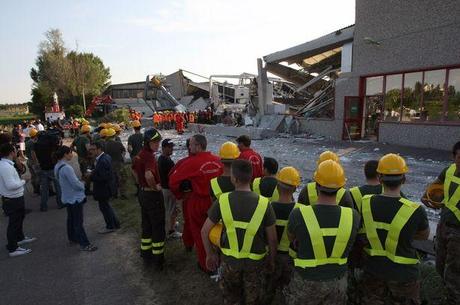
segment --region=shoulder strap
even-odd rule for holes
[[[212,179],[211,180],[211,188],[215,197],[218,199],[222,194],[222,190],[218,182],[218,178],[216,177]]]
[[[305,203],[311,205],[316,204],[318,200],[318,196],[316,188],[316,182],[311,182],[307,184],[308,198],[309,203]]]
[[[338,205],[341,201],[346,192],[346,189],[344,188],[340,188],[337,193],[336,197],[336,201]]]
[[[61,169],[65,166],[66,166],[66,164],[62,164],[58,167],[57,172],[57,179],[59,183],[59,174]]]
[[[358,211],[361,212],[362,198],[362,194],[359,188],[360,187],[354,187],[350,189],[350,193],[353,199],[355,204]]]
[[[253,191],[259,195],[261,194],[260,192],[260,188],[261,178],[259,177],[257,178],[255,178],[253,182]]]

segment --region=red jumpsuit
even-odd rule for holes
[[[264,176],[263,175],[263,161],[260,155],[252,149],[251,148],[248,148],[241,150],[239,158],[240,159],[248,160],[252,164],[253,174],[253,179]]]
[[[223,166],[219,157],[215,156],[209,152],[202,152],[195,155],[191,156],[185,160],[171,172],[169,181],[171,190],[178,198],[182,197],[180,187],[181,182],[185,180],[190,180],[192,187],[192,192],[188,193],[187,206],[190,223],[190,227],[195,245],[199,263],[202,269],[207,271],[206,264],[206,256],[201,237],[201,229],[207,217],[207,212],[210,207],[212,202],[210,194],[210,180],[223,174]]]
[[[184,119],[181,113],[177,113],[175,118],[176,122],[176,130],[178,134],[182,134],[184,131]]]

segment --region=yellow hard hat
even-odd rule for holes
[[[84,118],[81,122],[82,125],[89,125],[89,121],[88,121],[85,119]]]
[[[29,133],[29,137],[33,138],[34,137],[38,134],[38,130],[34,128],[33,128],[31,129],[30,129]]]
[[[219,155],[221,159],[229,159],[231,160],[239,158],[240,152],[237,145],[234,143],[229,141],[222,144],[219,151]]]
[[[101,123],[100,122],[99,127],[106,128],[107,128],[107,124],[105,123]]]
[[[139,120],[135,120],[133,121],[132,122],[132,127],[134,128],[141,127],[141,124]]]
[[[82,125],[81,130],[82,133],[86,133],[90,132],[90,126],[88,125]]]
[[[106,132],[106,136],[109,137],[111,137],[115,135],[116,133],[116,131],[112,128],[108,128]]]
[[[314,174],[313,178],[316,183],[323,187],[333,189],[338,189],[343,187],[346,183],[346,179],[344,171],[342,167],[338,162],[331,160],[326,160],[319,164],[317,169]]]
[[[435,207],[439,208],[443,205],[444,195],[444,185],[439,183],[433,183],[427,188],[426,192],[427,198]]]
[[[385,175],[400,175],[404,174],[408,172],[408,168],[404,159],[398,155],[397,154],[389,153],[391,154],[387,154],[380,159],[378,164],[377,171],[379,173]]]
[[[106,123],[106,124],[105,128],[110,129],[108,128],[113,128],[113,124],[111,123]]]
[[[336,162],[340,163],[340,162],[339,158],[337,154],[329,150],[322,153],[321,153],[317,161],[317,165],[318,165],[324,161],[328,160],[332,160]]]
[[[208,237],[212,244],[218,247],[220,247],[220,241],[223,228],[223,227],[222,223],[218,223],[214,225],[209,232],[209,233]]]
[[[99,132],[99,133],[101,137],[106,137],[107,135],[107,133],[108,129],[104,128]]]
[[[122,131],[121,130],[121,128],[119,124],[113,124],[112,127],[115,131],[116,132]]]
[[[283,168],[277,173],[276,177],[278,181],[291,186],[295,186],[295,187],[299,186],[301,181],[299,172],[293,167],[288,166]]]

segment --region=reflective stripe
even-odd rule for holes
[[[362,206],[362,216],[363,216],[365,232],[371,248],[365,248],[364,250],[371,256],[384,256],[386,257],[395,263],[404,264],[416,264],[419,262],[418,258],[411,258],[399,256],[396,255],[397,247],[399,241],[399,237],[402,229],[406,224],[419,206],[419,205],[403,198],[399,200],[402,204],[401,208],[397,212],[390,224],[382,222],[376,222],[373,218],[371,208],[371,201],[372,195],[367,195],[363,197]],[[378,235],[377,229],[388,231],[387,237],[385,241],[385,247],[383,247]]]
[[[456,169],[456,165],[454,163],[447,169],[444,184],[444,203],[447,208],[455,215],[458,221],[460,221],[460,210],[458,207],[460,200],[460,178],[455,176]],[[450,198],[449,193],[450,186],[452,182],[456,183],[457,187]]]
[[[288,252],[291,257],[295,257],[296,256],[296,252],[294,249],[290,248],[290,242],[288,236],[288,231],[287,227],[288,223],[288,220],[277,219],[276,222],[276,226],[280,226],[284,227],[283,232],[278,245],[277,250],[285,252]],[[297,203],[296,203],[293,208],[293,209],[297,208],[301,206],[301,204]]]
[[[141,242],[144,243],[151,243],[152,241],[152,239],[141,239]]]
[[[211,180],[211,188],[215,197],[218,199],[222,194],[223,191],[222,190],[218,182],[217,176]]]
[[[229,248],[220,248],[223,254],[234,257],[238,259],[248,258],[254,260],[259,260],[265,257],[266,253],[258,254],[250,252],[253,244],[253,240],[262,223],[265,214],[268,207],[268,199],[262,196],[259,196],[258,204],[252,217],[249,223],[240,221],[234,221],[230,207],[229,196],[230,193],[224,193],[219,197],[219,202],[221,213],[229,244]],[[244,229],[245,231],[242,248],[240,250],[237,237],[236,228]]]
[[[260,192],[260,188],[261,178],[259,177],[257,178],[255,178],[253,182],[253,190],[256,194],[261,195]]]
[[[152,250],[152,254],[156,254],[156,255],[164,253],[164,248],[163,248],[159,250]]]
[[[304,203],[307,205],[312,205],[317,203],[318,201],[318,195],[316,187],[316,182],[311,182],[307,184],[308,200],[309,201]],[[336,200],[337,204],[339,204],[346,192],[346,188],[341,188],[337,191]]]
[[[164,242],[165,241],[156,243],[152,242],[152,246],[155,247],[163,247],[164,246]]]
[[[347,263],[347,257],[341,257],[343,256],[351,235],[353,224],[353,211],[351,208],[341,207],[341,212],[339,224],[337,228],[320,228],[320,226],[312,206],[301,206],[300,210],[308,232],[311,241],[314,254],[314,259],[294,258],[294,265],[297,267],[306,268],[329,264],[337,264],[342,265]],[[330,256],[328,258],[324,240],[324,236],[336,236],[333,248]],[[325,233],[329,234],[336,233],[332,235],[324,235]]]
[[[362,195],[360,191],[359,187],[354,187],[350,189],[350,191],[351,195],[356,205],[357,210],[360,212],[361,212],[362,200]]]
[[[141,250],[148,250],[152,248],[152,245],[151,244],[147,245],[145,245],[141,244]]]
[[[146,238],[142,238],[141,241],[141,250],[150,250],[152,247],[152,243],[151,245],[152,239]]]

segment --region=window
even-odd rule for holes
[[[398,74],[394,75],[390,75],[386,76],[385,90],[384,103],[384,121],[399,121],[401,116],[401,98],[402,78],[402,74]]]
[[[460,69],[453,69],[449,71],[449,77],[447,91],[448,103],[448,107],[447,120],[452,121],[460,121]]]
[[[444,96],[444,91],[445,77],[446,73],[445,70],[434,70],[425,72],[423,90],[423,99],[424,97],[421,113],[421,120],[425,121],[438,121],[442,120],[443,116]]]
[[[423,72],[415,72],[413,73],[408,73],[404,74],[404,80],[403,103],[403,112],[402,121],[410,122],[411,121],[416,121],[420,119],[420,107],[422,99],[422,84]]]
[[[372,77],[366,78],[366,96],[376,95],[383,94],[383,76],[379,76],[377,77]]]

